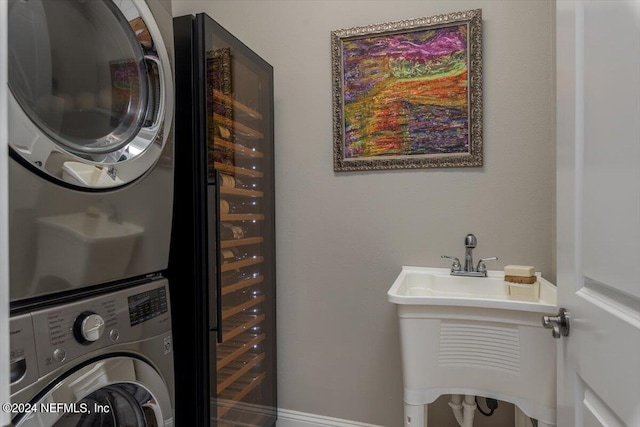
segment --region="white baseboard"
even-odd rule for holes
[[[305,413],[296,411],[278,408],[278,416],[277,427],[385,427],[381,426],[340,419],[313,414]]]

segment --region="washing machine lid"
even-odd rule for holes
[[[54,2],[43,0],[9,0],[9,85],[11,90],[9,140],[14,154],[18,154],[23,162],[55,180],[80,188],[101,189],[122,186],[137,179],[148,171],[161,156],[171,122],[173,100],[171,72],[168,55],[157,25],[143,0],[58,0]]]
[[[13,421],[16,427],[92,427],[96,426],[109,427],[142,427],[159,426],[168,427],[173,425],[173,412],[167,387],[159,374],[148,364],[136,358],[119,356],[105,359],[91,363],[53,384],[30,403],[24,406],[26,412],[15,417]]]

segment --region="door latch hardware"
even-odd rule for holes
[[[552,329],[552,333],[553,337],[557,339],[568,336],[570,332],[570,322],[571,316],[569,312],[564,308],[560,308],[557,316],[542,316],[542,325],[548,329]]]

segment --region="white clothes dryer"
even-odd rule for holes
[[[11,343],[10,379],[11,383],[11,403],[2,407],[11,411],[14,427],[172,427],[174,423],[174,372],[168,282],[162,279],[92,297],[56,304],[50,307],[14,316],[10,319]]]
[[[10,292],[11,302],[157,273],[167,268],[171,227],[173,183],[173,142],[172,123],[174,102],[171,52],[173,39],[171,15],[155,0],[8,0],[9,88],[9,124]]]

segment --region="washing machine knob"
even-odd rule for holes
[[[105,327],[105,321],[101,316],[93,312],[85,311],[78,316],[74,324],[74,335],[77,341],[83,344],[87,345],[98,340],[103,334]]]

